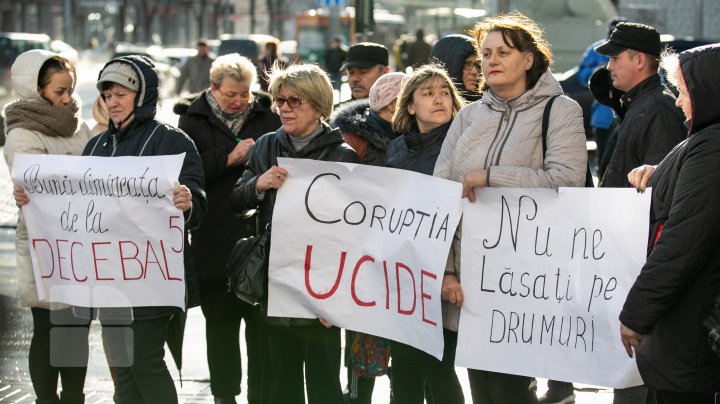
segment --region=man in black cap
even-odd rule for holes
[[[659,163],[673,147],[686,136],[687,130],[683,125],[684,119],[681,110],[675,106],[675,97],[669,89],[662,84],[658,73],[659,63],[659,56],[662,50],[658,31],[653,27],[638,23],[620,22],[612,32],[608,40],[595,48],[598,53],[609,56],[610,60],[607,67],[610,72],[613,87],[626,93],[620,98],[623,106],[627,107],[627,113],[620,123],[615,147],[610,158],[606,172],[600,181],[601,187],[628,187],[627,173],[634,168],[644,164],[654,165]]]
[[[657,165],[673,147],[685,138],[687,131],[683,124],[684,120],[681,110],[675,106],[675,97],[669,89],[662,84],[658,73],[659,63],[659,56],[662,51],[659,32],[650,26],[636,23],[623,22],[618,24],[606,41],[595,48],[596,52],[611,57],[607,67],[614,88],[625,94],[620,97],[621,108],[626,109],[624,117],[619,118],[620,122],[614,139],[608,142],[608,149],[605,153],[611,153],[606,171],[600,182],[600,187],[626,187],[630,186],[626,175],[634,168],[644,164]],[[655,403],[655,393],[642,386],[614,390],[614,404],[640,403]]]
[[[387,48],[381,44],[366,42],[362,42],[354,45],[349,48],[347,54],[347,60],[345,65],[348,81],[351,91],[351,96],[353,100],[368,98],[370,89],[376,80],[381,76],[389,72],[389,54]]]
[[[204,38],[197,41],[197,54],[187,59],[181,69],[181,74],[176,83],[176,91],[179,95],[187,83],[187,90],[192,94],[198,93],[206,89],[210,86],[209,72],[214,59],[210,54],[210,50],[207,42]]]

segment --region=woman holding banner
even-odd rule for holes
[[[386,158],[386,166],[399,168],[431,175],[442,145],[453,119],[464,104],[463,100],[448,74],[442,67],[435,65],[425,65],[415,70],[403,88],[399,96],[393,121],[393,130],[403,134],[390,143]],[[392,341],[392,387],[394,402],[398,404],[424,404],[424,384],[428,385],[430,394],[429,401],[437,403],[462,404],[464,400],[462,389],[455,371],[454,362],[457,339],[457,329],[453,330],[444,327],[443,334],[445,344],[442,360],[411,346],[396,341]]]
[[[628,173],[629,183],[640,191],[652,186],[650,219],[651,227],[648,258],[630,291],[620,314],[622,343],[630,357],[635,349],[639,371],[646,386],[657,390],[658,403],[688,403],[711,404],[716,402],[716,392],[720,392],[720,359],[708,343],[711,321],[717,321],[717,300],[720,288],[720,241],[718,234],[720,215],[717,209],[720,191],[717,184],[720,179],[720,112],[715,105],[720,93],[720,84],[714,74],[720,67],[720,45],[715,44],[688,50],[683,53],[662,55],[662,65],[668,73],[668,79],[680,92],[675,104],[682,109],[690,129],[688,138],[673,149],[658,166],[641,166]]]
[[[339,130],[330,128],[325,122],[332,112],[333,104],[333,91],[331,83],[325,72],[315,65],[293,65],[284,70],[275,66],[270,75],[270,91],[273,97],[273,103],[280,116],[282,127],[275,132],[264,135],[258,140],[242,175],[231,194],[231,208],[237,213],[250,209],[259,208],[260,228],[265,229],[271,223],[276,192],[283,184],[288,174],[287,170],[278,166],[277,157],[303,158],[320,160],[361,163],[353,150],[344,143]],[[262,340],[266,345],[263,352],[268,354],[263,361],[262,402],[266,404],[293,404],[305,402],[305,384],[310,404],[343,404],[343,397],[339,379],[340,365],[340,329],[320,320],[292,318],[266,317],[267,301],[262,304],[263,316]],[[305,378],[304,373],[313,376]]]
[[[463,183],[463,197],[474,203],[476,189],[487,187],[550,188],[581,186],[585,183],[587,156],[581,109],[576,102],[562,95],[562,89],[550,70],[552,55],[539,25],[518,12],[483,19],[474,29],[474,36],[480,46],[481,62],[480,88],[483,92],[482,100],[468,105],[461,110],[449,129],[434,170],[434,175]],[[474,403],[538,403],[535,393],[529,389],[532,377],[469,369],[468,373]],[[461,286],[460,243],[463,231],[459,227],[451,249],[441,291],[445,327],[457,330],[460,309],[463,302],[463,290]],[[541,134],[545,106],[556,97],[555,103],[549,114],[546,150]]]
[[[5,107],[7,138],[3,154],[11,172],[16,153],[79,155],[90,137],[90,130],[79,116],[79,100],[74,94],[77,76],[73,65],[64,58],[46,50],[31,50],[18,56],[11,69],[11,77],[17,100]],[[27,230],[23,215],[19,214],[15,241],[16,247],[19,295],[22,306],[30,307],[33,320],[33,334],[29,350],[29,371],[38,403],[84,403],[83,389],[86,373],[88,334],[89,321],[76,318],[66,304],[39,302],[30,255]],[[58,376],[63,384],[59,399],[57,393]]]

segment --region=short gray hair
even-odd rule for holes
[[[256,82],[257,76],[257,70],[251,61],[247,58],[236,53],[232,53],[220,56],[212,63],[210,70],[210,80],[215,86],[219,86],[222,80],[226,77],[230,77],[237,81],[251,86]]]
[[[327,74],[319,66],[312,64],[303,64],[291,65],[283,70],[276,61],[270,73],[269,83],[269,90],[273,97],[277,97],[282,86],[286,85],[294,89],[302,99],[309,101],[321,114],[321,120],[328,119],[332,113],[333,109],[333,88],[330,80]]]

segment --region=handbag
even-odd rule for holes
[[[241,239],[236,242],[225,267],[228,278],[228,291],[232,290],[239,299],[252,305],[257,305],[265,296],[265,290],[267,282],[269,257],[270,231],[269,223],[262,234]]]
[[[554,95],[556,96],[551,97],[546,104],[544,109],[541,127],[541,132],[543,152],[543,159],[546,154],[547,145],[547,141],[549,122],[551,107],[558,95]],[[591,170],[588,161],[586,169],[585,187],[594,188],[594,182]]]

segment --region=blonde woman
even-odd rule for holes
[[[240,179],[231,193],[231,207],[236,212],[256,208],[260,210],[260,229],[271,222],[276,192],[283,184],[288,174],[287,170],[278,166],[277,157],[316,159],[355,163],[361,163],[354,150],[345,144],[339,130],[330,128],[325,121],[331,114],[333,106],[333,89],[327,74],[316,65],[293,65],[284,70],[276,66],[270,74],[270,91],[273,97],[273,103],[280,116],[282,126],[275,132],[266,134],[259,139]],[[262,402],[266,404],[292,404],[305,402],[305,385],[309,404],[343,404],[343,398],[339,380],[340,364],[340,329],[318,320],[270,317],[263,315],[264,323],[262,337],[267,355],[263,362]]]

